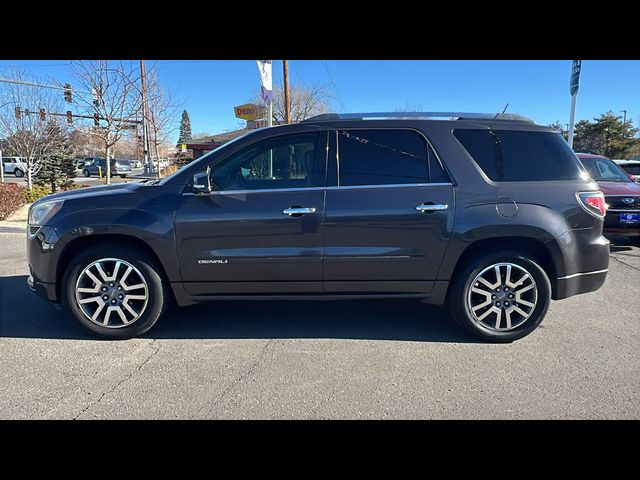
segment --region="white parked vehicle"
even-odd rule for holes
[[[2,161],[4,168],[4,173],[13,174],[17,177],[22,177],[26,174],[27,170],[27,165],[22,157],[6,157],[2,156]]]

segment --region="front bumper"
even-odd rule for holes
[[[576,295],[595,291],[599,289],[605,282],[608,269],[596,271],[579,273],[558,278],[556,285],[556,293],[554,299],[557,300],[567,298]]]
[[[620,213],[640,213],[638,210],[631,209],[629,210],[617,210],[613,212],[608,212],[605,218],[604,225],[604,234],[616,234],[630,236],[636,236],[640,235],[640,224],[636,223],[626,223],[620,222]]]
[[[27,282],[30,289],[41,297],[45,299],[50,301],[57,302],[58,301],[56,289],[55,284],[51,283],[47,283],[41,282],[34,280],[33,276],[29,275]]]
[[[56,267],[60,252],[62,249],[61,241],[54,228],[47,226],[43,226],[33,238],[27,238],[27,255],[30,275],[27,281],[30,288],[44,298],[51,301],[59,301],[56,291]]]

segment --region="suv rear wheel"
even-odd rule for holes
[[[20,178],[24,176],[24,172],[21,169],[17,168],[14,171],[14,176]]]
[[[549,307],[551,296],[551,286],[548,276],[540,266],[524,254],[516,252],[494,252],[472,260],[463,269],[455,280],[449,298],[449,307],[455,319],[469,332],[479,338],[494,342],[511,342],[527,335],[537,328],[544,318]]]
[[[94,333],[106,338],[119,339],[131,338],[142,334],[152,327],[165,310],[168,296],[166,285],[162,277],[158,274],[159,268],[144,252],[136,249],[101,244],[90,248],[73,260],[66,270],[62,284],[64,289],[64,301],[79,322]]]
[[[88,169],[84,169],[83,171],[83,175],[86,177],[90,177],[91,175],[90,171]]]

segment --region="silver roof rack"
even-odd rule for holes
[[[495,113],[497,114],[485,113],[455,112],[367,112],[365,113],[333,113],[318,115],[305,120],[305,122],[331,121],[342,120],[388,119],[436,119],[459,120],[475,119],[482,120],[497,120],[514,121],[530,123],[535,123],[533,120],[516,114],[508,113]]]

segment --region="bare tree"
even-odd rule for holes
[[[331,103],[334,98],[324,86],[312,86],[297,84],[291,84],[290,89],[291,123],[297,123],[314,116],[330,112],[332,110]],[[285,123],[284,89],[281,83],[275,85],[273,92],[273,123],[277,125]],[[259,93],[257,93],[252,102],[266,107]]]
[[[182,105],[178,104],[172,91],[161,84],[157,62],[148,71],[146,76],[147,84],[148,122],[149,128],[150,140],[156,159],[160,158],[160,146],[168,143],[169,137],[177,130],[179,123],[178,112]]]
[[[85,114],[91,116],[97,116],[98,126],[94,122],[84,126],[84,131],[100,139],[102,144],[106,160],[106,183],[110,184],[110,161],[113,148],[122,137],[126,131],[133,127],[141,115],[141,99],[139,83],[140,77],[134,61],[126,61],[89,60],[91,61],[74,61],[71,65],[75,77],[81,90],[92,93],[76,94],[75,98],[79,109]]]
[[[33,86],[3,83],[0,95],[0,131],[11,154],[24,158],[28,188],[31,189],[33,185],[33,177],[42,167],[42,160],[49,148],[47,120],[51,120],[47,112],[58,112],[61,104],[61,92]],[[11,77],[16,80],[37,83],[24,72],[15,70],[11,72]],[[45,121],[40,118],[40,108],[45,111]]]

